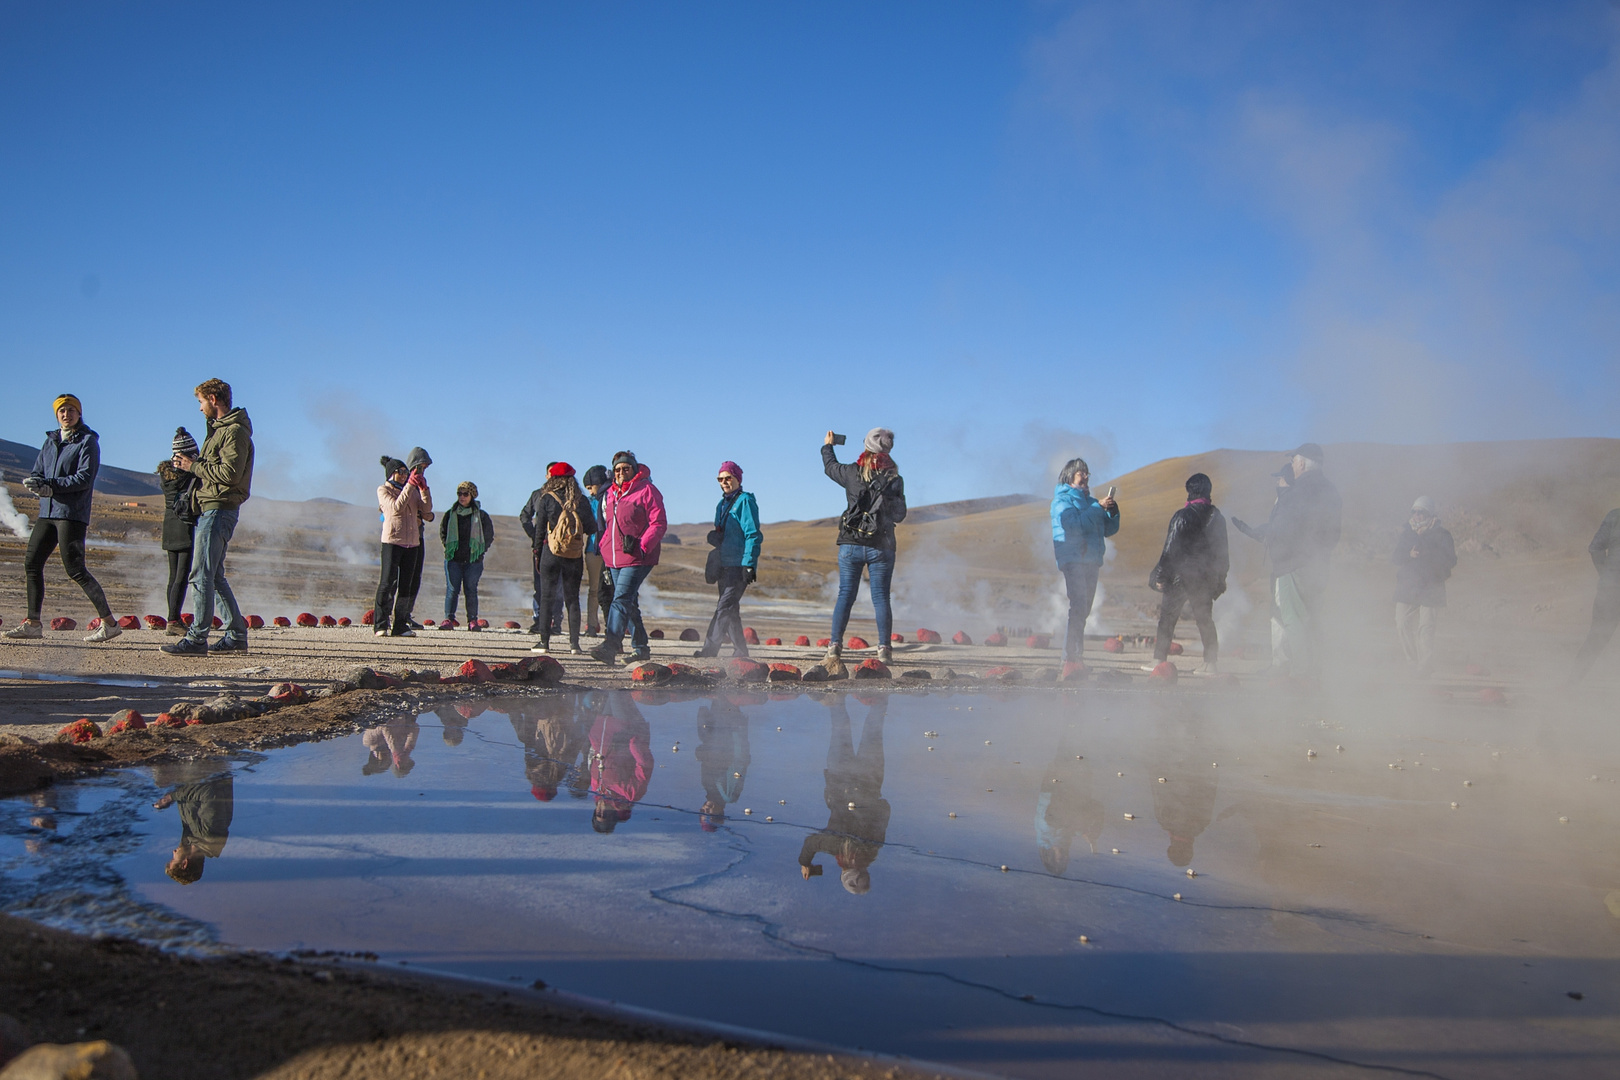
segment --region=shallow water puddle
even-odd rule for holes
[[[38,826],[39,800],[1,802],[0,901],[34,918],[192,948],[325,949],[376,953],[383,961],[556,987],[674,1013],[1023,1076],[1071,1075],[1078,1061],[1107,1062],[1110,1074],[1359,1072],[1370,1064],[1441,1075],[1590,1074],[1620,1067],[1610,1031],[1620,1002],[1620,857],[1614,848],[1617,785],[1588,776],[1594,750],[1522,749],[1521,717],[1427,708],[1420,739],[1408,720],[1322,717],[1283,702],[1141,694],[718,696],[685,700],[599,692],[512,698],[392,719],[346,739],[293,747],[236,764],[198,762],[59,790],[55,829]]]

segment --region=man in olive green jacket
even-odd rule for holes
[[[243,408],[233,408],[231,387],[220,379],[209,379],[194,390],[209,432],[197,459],[176,453],[173,466],[191,472],[199,479],[193,495],[199,516],[195,531],[193,565],[188,597],[193,620],[185,636],[172,644],[161,646],[164,652],[181,655],[247,651],[247,625],[223,571],[227,547],[239,519],[239,506],[249,498],[254,455],[251,421]],[[208,638],[211,630],[216,596],[223,602],[229,617],[223,637],[210,648]]]

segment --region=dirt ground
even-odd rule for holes
[[[360,962],[239,955],[215,960],[178,957],[120,939],[89,940],[0,915],[0,1012],[18,1019],[33,1041],[62,1043],[106,1039],[129,1051],[142,1077],[172,1080],[272,1079],[415,1080],[419,1078],[531,1078],[593,1076],[622,1080],[656,1077],[717,1079],[764,1075],[791,1080],[934,1076],[890,1062],[796,1050],[637,1022],[540,990],[515,990],[413,977]]]

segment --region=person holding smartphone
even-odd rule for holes
[[[904,521],[907,511],[903,480],[890,454],[896,437],[890,429],[874,428],[866,436],[861,454],[852,464],[839,463],[834,447],[843,441],[843,437],[827,431],[821,453],[826,476],[846,490],[847,508],[841,517],[837,541],[839,552],[839,592],[833,614],[830,645],[823,663],[831,669],[841,661],[842,641],[859,589],[863,567],[870,583],[878,634],[877,659],[884,664],[892,663],[892,615],[890,589],[896,558],[895,525]]]
[[[649,639],[640,616],[639,589],[659,560],[662,540],[668,528],[662,494],[651,482],[649,468],[639,463],[632,451],[620,451],[612,460],[612,482],[601,501],[600,553],[612,576],[613,594],[603,642],[589,655],[610,666],[623,650],[624,636],[633,632],[630,660],[636,662],[650,659]]]
[[[1050,509],[1050,515],[1056,562],[1065,579],[1069,608],[1064,657],[1066,663],[1083,661],[1084,629],[1090,614],[1105,553],[1105,538],[1117,534],[1120,524],[1120,511],[1111,491],[1101,502],[1092,497],[1089,488],[1090,471],[1085,459],[1075,458],[1066,463],[1060,472]]]

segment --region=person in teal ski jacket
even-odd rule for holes
[[[747,586],[756,580],[763,535],[760,527],[758,507],[753,495],[742,490],[742,470],[735,462],[725,461],[718,467],[717,476],[722,494],[715,513],[714,528],[709,535],[709,543],[717,549],[718,571],[716,582],[719,592],[717,606],[708,628],[703,646],[694,654],[699,657],[717,657],[722,643],[729,637],[736,656],[748,656],[740,613],[740,602]]]
[[[1077,458],[1067,462],[1060,473],[1050,509],[1055,558],[1065,580],[1069,604],[1069,616],[1065,642],[1064,662],[1079,662],[1083,658],[1084,628],[1092,607],[1099,575],[1106,551],[1105,538],[1117,534],[1120,523],[1119,507],[1111,495],[1099,501],[1092,497],[1089,488],[1089,467],[1083,459]]]

